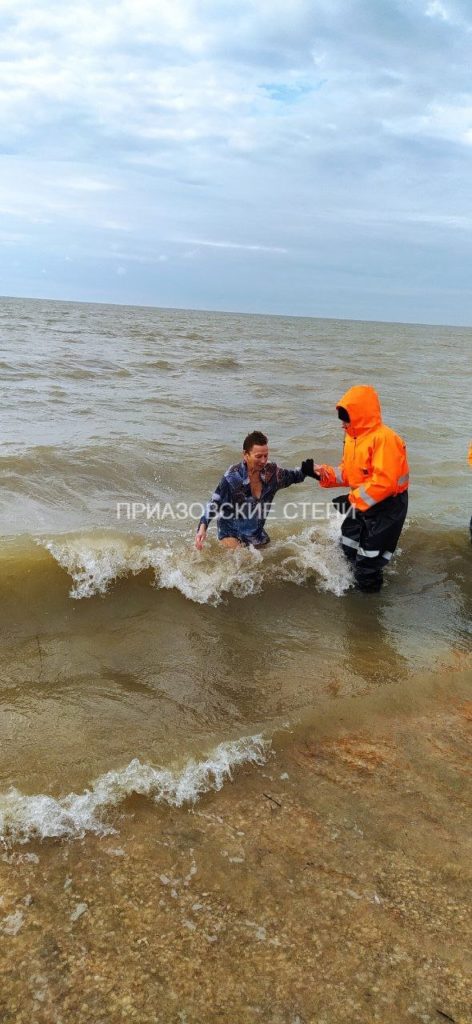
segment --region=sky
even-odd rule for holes
[[[472,6],[469,0],[98,0],[0,0],[0,294],[7,295],[158,306],[359,319],[472,325],[471,259],[472,253]]]

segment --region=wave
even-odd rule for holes
[[[117,579],[151,570],[154,575],[154,585],[160,589],[175,589],[188,599],[199,604],[218,605],[226,593],[241,598],[260,593],[266,585],[281,582],[304,584],[310,578],[315,578],[319,588],[340,596],[352,584],[352,576],[338,546],[339,524],[333,520],[322,529],[311,527],[276,540],[263,553],[252,548],[223,553],[214,540],[208,543],[205,552],[193,552],[190,539],[175,538],[174,542],[151,544],[122,535],[79,535],[39,541],[72,579],[71,598],[81,599],[105,594]]]
[[[131,371],[123,367],[120,367],[113,364],[98,364],[92,368],[83,367],[69,368],[57,374],[58,379],[83,380],[95,379],[104,376],[108,378],[111,376],[116,377],[131,377]]]
[[[207,357],[209,358],[194,359],[187,361],[185,365],[198,369],[217,372],[221,370],[238,370],[242,369],[243,364],[233,357]]]
[[[65,523],[69,512],[93,506],[101,496],[113,514],[126,486],[128,493],[154,495],[158,483],[163,500],[170,499],[181,477],[170,462],[169,446],[162,442],[128,442],[123,440],[92,438],[86,446],[71,445],[68,450],[56,445],[38,445],[18,451],[16,445],[6,446],[0,458],[0,470],[5,501],[13,505],[23,501],[35,503],[44,522],[51,507],[64,515]],[[83,402],[74,415],[83,415],[92,407]],[[55,402],[63,401],[60,392],[52,397]],[[8,523],[8,515],[3,518]]]
[[[92,366],[84,365],[71,366],[69,361],[57,359],[53,363],[43,362],[37,366],[32,366],[28,363],[9,363],[5,361],[0,361],[0,369],[6,373],[9,380],[19,380],[32,379],[40,381],[45,380],[51,385],[58,381],[67,380],[87,381],[105,377],[128,377],[132,375],[131,370],[118,364],[104,360],[95,359]]]
[[[174,370],[179,368],[176,363],[169,360],[161,358],[162,359],[155,359],[147,360],[141,364],[138,365],[138,369],[142,367],[142,369],[147,370],[153,369],[162,370]]]
[[[23,843],[36,838],[79,838],[89,831],[101,835],[116,833],[116,829],[106,819],[107,813],[131,796],[136,795],[152,798],[154,802],[176,807],[195,803],[202,795],[211,790],[219,791],[227,780],[231,780],[235,769],[244,764],[264,765],[270,749],[270,742],[258,734],[219,744],[203,761],[189,760],[182,769],[175,771],[146,764],[135,758],[124,769],[110,771],[100,777],[82,793],[71,793],[58,799],[44,794],[26,795],[13,788],[0,796],[0,840],[6,844]]]
[[[142,574],[149,577],[149,584],[162,591],[175,591],[194,604],[217,606],[228,597],[245,598],[284,584],[308,585],[341,598],[353,585],[353,576],[339,545],[341,515],[319,523],[301,526],[278,523],[270,528],[273,543],[261,551],[250,547],[228,552],[220,549],[214,532],[208,539],[202,552],[194,551],[192,534],[186,526],[184,533],[164,524],[150,537],[116,530],[98,529],[45,536],[6,538],[0,546],[0,589],[5,584],[7,602],[15,590],[31,603],[64,597],[64,572],[69,578],[69,596],[77,601],[107,595],[118,582]],[[470,548],[468,530],[426,530],[412,519],[408,520],[388,576],[398,574],[409,591],[421,593],[423,588],[445,586],[448,580],[457,588],[466,607],[472,595],[470,588]],[[402,570],[396,567],[400,558],[404,564]]]

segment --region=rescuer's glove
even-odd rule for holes
[[[350,510],[351,506],[348,493],[347,494],[337,496],[332,499],[332,504],[336,507],[337,511],[344,515]]]
[[[304,460],[301,464],[301,470],[304,476],[319,480],[320,478],[319,474],[316,473],[314,469],[314,462],[313,458],[309,458]]]

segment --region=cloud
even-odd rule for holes
[[[426,16],[433,18],[437,17],[443,21],[450,21],[450,17],[446,9],[442,3],[438,0],[432,0],[428,4],[425,10]]]
[[[241,250],[249,252],[265,252],[283,254],[287,253],[287,249],[275,246],[269,246],[246,243],[240,243],[229,241],[217,241],[190,239],[186,239],[181,242],[186,245],[192,245],[212,248],[233,250]]]
[[[131,235],[133,263],[151,266],[166,253],[166,274],[181,263],[182,306],[197,287],[196,278],[186,277],[210,261],[216,296],[233,309],[248,284],[241,265],[239,283],[235,281],[235,262],[253,253],[274,274],[274,255],[290,255],[291,273],[304,282],[310,302],[309,264],[315,274],[320,251],[358,249],[366,278],[378,268],[377,241],[383,237],[386,252],[394,234],[409,261],[418,238],[430,245],[430,231],[437,228],[448,260],[469,221],[472,190],[468,168],[472,138],[472,94],[469,77],[472,12],[465,0],[296,0],[164,0],[119,0],[105,7],[86,0],[68,6],[58,0],[3,0],[0,18],[0,187],[9,238],[28,232],[33,246],[56,254],[73,244],[74,266],[87,276],[91,252],[101,253],[105,264],[117,238],[125,261]],[[278,284],[279,299],[290,304],[299,290],[288,273]],[[331,262],[334,294],[337,261]],[[132,287],[130,273],[122,287]]]
[[[395,129],[405,135],[426,136],[446,140],[467,146],[472,145],[472,96],[464,103],[459,101],[455,104],[431,104],[423,115],[402,123],[400,119]]]
[[[105,10],[85,0],[65,9],[54,2],[38,8],[24,0],[5,2],[3,49],[15,55],[1,64],[0,87],[4,139],[18,152],[42,137],[50,155],[58,155],[63,121],[67,122],[67,150],[75,159],[99,144],[120,148],[121,154],[147,161],[152,150],[164,160],[171,154],[195,154],[200,161],[215,148],[228,153],[265,155],[286,148],[303,161],[332,146],[337,137],[379,139],[379,133],[421,131],[422,121],[433,116],[448,55],[452,57],[450,77],[457,77],[463,89],[469,52],[459,32],[445,31],[443,4],[359,3],[274,3],[242,1],[237,5],[181,0],[160,3],[124,0]],[[440,120],[434,131],[442,132]]]
[[[118,184],[107,181],[99,180],[87,177],[81,178],[61,178],[60,181],[50,182],[53,186],[65,189],[69,189],[86,192],[96,192],[100,193],[105,192],[119,188]]]

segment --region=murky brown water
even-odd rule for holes
[[[468,406],[467,362],[472,332],[466,330],[117,308],[1,300],[0,335],[4,387],[0,564],[0,817],[2,896],[0,915],[4,977],[0,1000],[2,1022],[197,1022],[319,1024],[341,1021],[467,1021],[466,895],[469,867],[466,773],[472,589],[464,409]],[[192,547],[195,520],[117,515],[118,508],[206,502],[226,465],[237,459],[243,434],[257,425],[269,433],[273,458],[291,467],[310,454],[336,461],[342,446],[333,406],[346,386],[359,379],[378,386],[386,418],[408,441],[412,476],[409,523],[381,595],[357,595],[338,547],[339,522],[311,510],[321,494],[309,480],[286,496],[299,503],[300,515],[287,519],[278,495],[268,550],[222,555],[213,537],[200,555]]]

